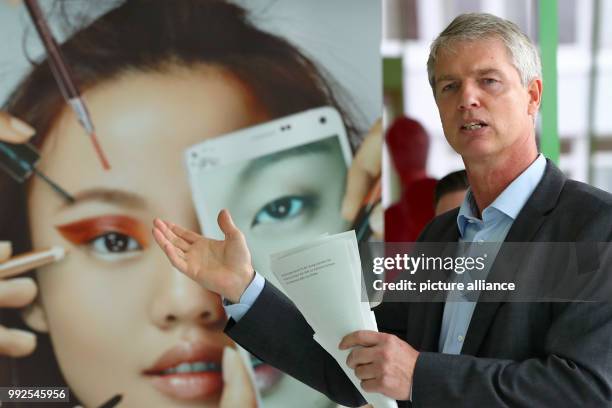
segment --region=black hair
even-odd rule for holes
[[[466,190],[469,186],[466,170],[459,170],[448,174],[439,180],[436,184],[434,192],[434,206],[438,204],[442,196],[449,193]]]

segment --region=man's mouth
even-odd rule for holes
[[[461,127],[462,130],[477,130],[482,128],[488,126],[484,121],[480,121],[476,120],[478,121],[472,121],[464,123]]]

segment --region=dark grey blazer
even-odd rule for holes
[[[543,303],[481,302],[476,305],[460,356],[437,353],[444,303],[434,303],[384,303],[375,309],[379,330],[397,335],[421,352],[414,373],[412,403],[400,402],[400,406],[428,407],[612,407],[612,303],[597,302]],[[334,360],[312,339],[312,330],[290,300],[267,282],[262,293],[238,324],[231,319],[225,330],[234,340],[253,354],[325,394],[342,405],[357,406],[366,403]],[[549,161],[543,178],[517,217],[505,240],[509,242],[612,242],[612,195],[567,178]],[[419,240],[454,243],[459,237],[456,221],[458,209],[437,217],[426,227]],[[541,270],[542,275],[554,273],[550,270]],[[489,278],[495,278],[494,265]]]

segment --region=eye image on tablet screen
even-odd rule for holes
[[[229,209],[237,225],[244,233],[251,249],[255,268],[267,278],[274,281],[274,277],[268,273],[269,254],[304,243],[326,233],[332,234],[343,231],[349,226],[339,213],[344,193],[349,153],[347,140],[336,112],[328,108],[319,108],[208,141],[190,151],[195,152],[198,159],[190,161],[194,156],[187,153],[193,197],[205,235],[217,238],[223,237],[216,223],[217,213],[224,208]]]
[[[346,223],[339,215],[346,174],[346,167],[337,137],[326,139],[247,161],[217,168],[209,173],[202,185],[202,193],[212,214],[223,208],[229,208],[237,225],[245,234],[253,253],[255,267],[266,274],[269,254],[304,242],[324,233],[334,233],[344,230]]]

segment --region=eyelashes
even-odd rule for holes
[[[455,90],[457,88],[457,84],[455,83],[450,83],[452,84],[448,84],[442,87],[441,91],[444,92],[452,90]]]
[[[146,230],[141,222],[131,217],[123,215],[107,215],[88,218],[69,223],[55,226],[59,233],[67,240],[75,245],[84,247],[98,258],[110,261],[130,258],[136,256],[143,250],[149,247],[149,239]],[[261,207],[255,214],[251,222],[251,227],[281,225],[286,222],[309,216],[314,212],[318,204],[317,194],[303,194],[301,195],[286,195],[270,201]]]
[[[290,195],[278,198],[265,204],[255,215],[251,223],[251,228],[258,225],[278,223],[290,220],[310,213],[316,206],[317,199],[311,195]]]
[[[106,216],[94,217],[77,221],[72,223],[56,226],[59,233],[67,240],[76,245],[87,245],[90,251],[100,258],[107,260],[116,260],[134,256],[149,246],[148,239],[143,226],[139,221],[131,217],[119,215],[110,215]]]
[[[113,260],[120,256],[123,258],[131,257],[144,248],[133,238],[125,234],[110,232],[93,239],[88,243],[91,250],[104,259],[109,260]]]

